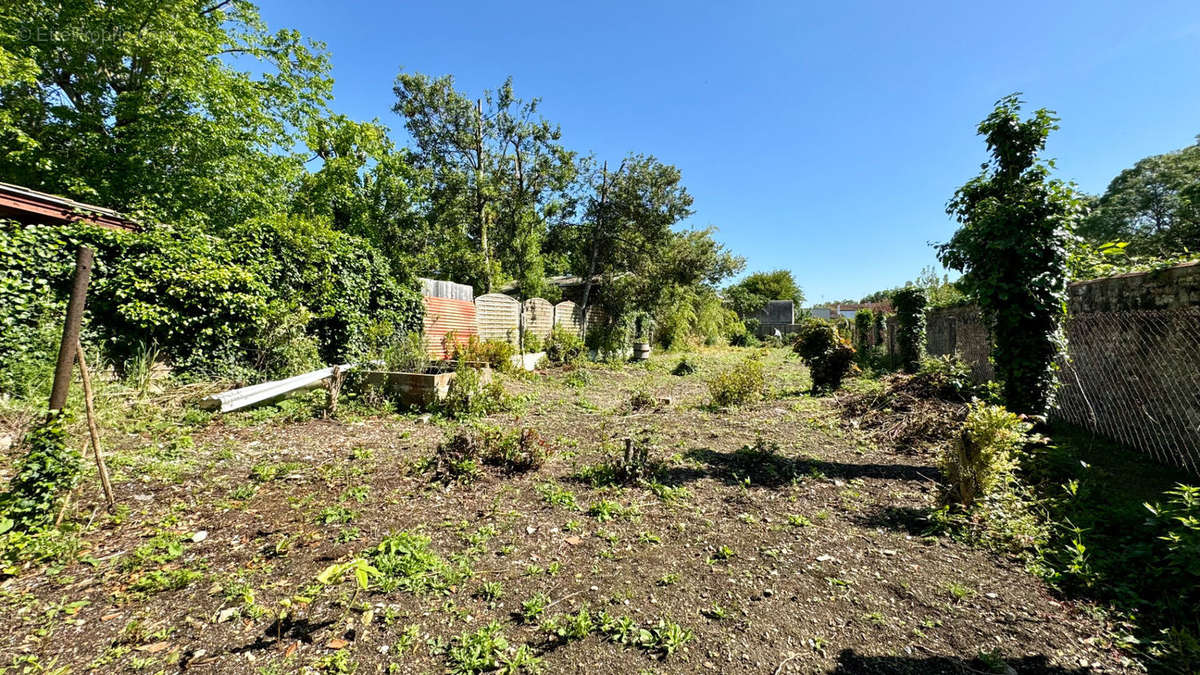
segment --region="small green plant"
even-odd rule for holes
[[[545,351],[550,362],[555,365],[573,364],[582,360],[586,350],[584,340],[578,335],[561,326],[555,326],[545,344]]]
[[[466,361],[459,361],[445,398],[439,405],[439,410],[446,416],[457,419],[484,416],[509,410],[513,407],[513,400],[508,396],[500,382],[495,380],[484,385],[480,369]]]
[[[566,641],[585,639],[596,627],[586,603],[577,613],[573,614],[558,615],[544,622],[541,627],[544,631]]]
[[[517,346],[503,340],[480,340],[476,335],[470,335],[466,344],[456,344],[452,358],[457,361],[462,361],[476,363],[486,363],[499,372],[510,372],[514,367],[512,359],[517,353]]]
[[[948,484],[948,499],[964,506],[971,506],[980,496],[985,496],[1005,487],[1011,482],[1016,463],[1016,453],[1033,440],[1028,433],[1033,426],[1002,407],[978,402],[969,405],[966,419],[958,436],[943,455],[940,466]]]
[[[698,367],[694,358],[685,354],[680,359],[672,370],[672,375],[679,376],[688,376],[697,372]]]
[[[503,668],[504,672],[518,672],[513,664],[507,662],[506,655],[509,649],[509,644],[502,631],[502,625],[498,622],[494,621],[476,631],[462,634],[454,638],[446,652],[449,671],[456,674],[467,675],[497,671]],[[526,653],[521,656],[523,663],[520,667],[528,670],[535,666],[536,660],[531,660],[531,654]],[[507,664],[509,668],[503,667]]]
[[[976,595],[976,591],[968,586],[961,583],[952,581],[946,584],[946,590],[955,601],[961,602],[970,599]]]
[[[482,583],[478,589],[474,593],[475,597],[488,602],[494,602],[503,597],[503,586],[501,582],[495,581]]]
[[[554,483],[539,483],[536,487],[537,491],[547,503],[571,510],[578,510],[579,508],[575,494],[571,491]]]
[[[693,639],[694,635],[691,630],[685,629],[677,623],[668,620],[660,619],[658,623],[650,630],[651,638],[645,641],[643,646],[652,651],[657,651],[661,658],[667,658],[676,652]]]
[[[634,412],[653,408],[657,407],[657,401],[653,394],[647,389],[639,387],[631,396],[628,404],[629,410]]]
[[[537,622],[551,603],[550,597],[541,592],[537,592],[528,599],[522,602],[519,614],[521,621],[526,624],[532,624]]]
[[[255,464],[251,469],[251,478],[258,483],[265,483],[274,481],[286,476],[292,472],[300,470],[304,468],[304,464],[300,462],[280,462],[276,463],[263,463]]]
[[[447,562],[430,549],[430,537],[402,531],[385,538],[375,547],[365,552],[365,558],[379,573],[379,588],[383,591],[404,590],[417,593],[448,588],[454,577],[453,570]]]
[[[622,513],[622,508],[619,503],[608,500],[601,500],[592,504],[588,509],[587,513],[595,518],[600,522],[606,522],[612,520]]]

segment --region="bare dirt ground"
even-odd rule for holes
[[[781,397],[731,409],[708,409],[707,378],[743,357],[736,349],[700,352],[698,373],[682,377],[669,374],[679,356],[656,357],[648,366],[588,367],[585,375],[546,369],[529,378],[504,378],[505,389],[520,398],[519,411],[491,416],[477,424],[534,428],[555,451],[543,468],[518,475],[488,469],[472,484],[438,482],[420,467],[462,423],[412,414],[369,413],[346,404],[334,420],[311,419],[301,404],[215,417],[166,406],[111,415],[104,434],[124,511],[105,516],[93,475],[80,486],[67,520],[77,531],[78,561],[23,564],[0,583],[0,669],[144,672],[446,672],[475,643],[466,637],[495,621],[506,643],[496,648],[510,660],[522,645],[545,672],[950,673],[993,672],[1124,672],[1129,664],[1105,642],[1106,627],[1089,608],[1057,599],[1019,562],[926,534],[918,515],[937,499],[933,457],[881,449],[846,429],[826,401],[805,397],[806,372],[780,350],[768,355],[768,372]],[[351,576],[323,587],[316,579],[329,565],[353,560],[399,531],[427,536],[441,583],[359,590]],[[608,484],[599,468],[620,453],[622,438],[649,436],[659,468],[652,481]],[[630,412],[630,396],[641,390],[670,400],[653,408]],[[550,604],[536,617],[522,605],[541,592]],[[124,411],[125,402],[112,397],[101,404]],[[636,627],[622,640],[621,624]]]

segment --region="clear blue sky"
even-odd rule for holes
[[[401,120],[391,112],[392,82],[400,67],[433,75],[453,74],[460,89],[475,95],[513,75],[518,96],[542,98],[544,116],[560,124],[568,147],[616,162],[629,151],[652,154],[679,167],[696,204],[695,226],[716,225],[719,239],[748,260],[748,271],[791,268],[812,302],[852,297],[914,279],[923,266],[937,263],[929,243],[947,240],[956,226],[944,213],[945,202],[986,157],[975,127],[998,97],[1021,90],[1030,108],[1054,108],[1063,119],[1047,153],[1058,160],[1059,175],[1094,193],[1101,193],[1113,176],[1142,157],[1187,146],[1200,134],[1200,1],[1131,2],[772,2],[425,2],[260,0],[264,18],[272,28],[290,27],[327,44],[332,56],[337,111],[358,119],[380,118],[404,142]]]

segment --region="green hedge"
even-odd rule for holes
[[[78,244],[87,244],[97,251],[86,315],[86,339],[104,346],[105,355],[118,364],[152,345],[180,372],[201,375],[288,367],[264,354],[265,348],[289,349],[268,336],[279,336],[279,324],[305,318],[293,339],[310,340],[326,363],[363,355],[367,330],[376,322],[387,322],[404,332],[421,328],[422,308],[419,292],[396,277],[385,258],[366,241],[310,222],[277,218],[247,224],[219,238],[190,228],[157,227],[141,233],[114,232],[87,225],[26,225],[0,220],[0,391],[15,391],[20,362],[46,358],[47,338],[61,322]]]

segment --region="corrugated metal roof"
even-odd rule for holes
[[[65,223],[83,221],[111,229],[132,231],[138,229],[138,224],[120,213],[111,209],[83,203],[64,197],[42,192],[18,185],[0,182],[0,217],[8,217],[22,222],[35,223],[60,222]]]
[[[471,286],[443,280],[437,280],[425,278],[419,278],[422,289],[422,296],[461,300],[470,302],[474,300],[474,292]]]

